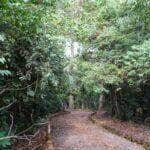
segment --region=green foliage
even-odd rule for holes
[[[149,91],[150,85],[149,81],[150,73],[150,38],[149,34],[150,30],[149,9],[149,0],[136,0],[130,1],[120,0],[70,1],[60,0],[62,1],[50,0],[37,1],[33,0],[26,1],[18,0],[9,1],[3,0],[0,7],[0,16],[1,20],[0,25],[0,93],[1,100],[0,105],[0,137],[6,136],[10,126],[11,121],[10,114],[14,116],[13,135],[50,113],[58,112],[61,108],[62,102],[67,100],[70,93],[76,98],[75,106],[78,107],[97,109],[99,96],[100,94],[104,94],[106,99],[105,104],[105,108],[114,116],[124,119],[133,119],[139,117],[144,120],[145,118],[150,116],[150,98]],[[67,40],[78,42],[82,44],[82,51],[73,58],[68,60],[64,55],[65,44]],[[11,141],[2,141],[0,145],[7,148]]]
[[[133,119],[140,117],[142,121],[143,119],[149,116],[148,110],[150,105],[149,100],[150,96],[148,91],[149,83],[150,56],[149,41],[149,27],[150,23],[148,15],[149,15],[148,7],[150,2],[141,0],[127,1],[122,0],[118,1],[113,0],[105,1],[98,0],[94,2],[87,1],[82,5],[82,9],[81,18],[78,20],[79,28],[75,25],[80,32],[76,32],[74,39],[78,39],[83,45],[83,49],[84,49],[78,57],[76,62],[77,66],[75,70],[74,75],[76,79],[77,89],[77,93],[75,95],[80,103],[86,104],[88,100],[94,96],[98,103],[98,99],[97,95],[101,93],[105,93],[106,99],[105,105],[107,109],[111,112],[111,114],[122,119]],[[103,83],[104,87],[101,87],[101,83]],[[90,95],[90,97],[86,98],[86,95]],[[94,99],[92,103],[95,103]],[[140,112],[137,110],[141,110]]]
[[[64,64],[64,53],[62,48],[62,41],[52,38],[55,37],[59,34],[57,32],[53,33],[53,28],[46,25],[48,21],[53,19],[51,14],[55,9],[55,1],[50,3],[45,1],[37,4],[37,1],[30,1],[26,2],[22,1],[2,1],[0,9],[0,17],[1,18],[0,27],[0,95],[1,99],[0,104],[0,126],[1,134],[5,133],[6,134],[1,136],[7,136],[7,133],[10,127],[11,121],[10,114],[14,115],[13,116],[14,122],[12,132],[11,134],[14,135],[26,128],[32,124],[36,121],[49,114],[59,111],[61,107],[61,103],[62,99],[66,99],[66,92],[64,84],[65,80],[64,81],[65,76],[63,72]],[[1,141],[0,146],[4,148],[8,146],[10,141]]]
[[[7,148],[9,148],[7,147],[11,145],[11,143],[9,139],[4,140],[0,141],[0,148],[4,149]],[[0,138],[2,138],[6,136],[6,133],[2,131],[1,133],[0,131]]]
[[[1,70],[0,68],[0,75],[2,76],[6,76],[11,75],[11,72],[8,70],[5,69]],[[3,57],[1,58],[0,59],[0,63],[1,67],[5,67],[4,66],[6,62],[5,58]]]
[[[126,73],[129,80],[131,82],[137,86],[142,83],[144,83],[148,81],[149,80],[148,76],[150,75],[150,67],[149,69],[150,63],[149,57],[150,51],[149,47],[150,45],[150,40],[146,40],[148,41],[144,41],[144,43],[140,45],[132,46],[132,51],[128,51],[126,55],[125,57],[124,55],[124,61]]]

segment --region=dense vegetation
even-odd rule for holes
[[[133,119],[134,117],[137,119],[144,119],[150,116],[149,112],[150,104],[149,86],[150,60],[150,51],[149,46],[150,42],[149,37],[149,33],[150,21],[148,16],[150,15],[149,8],[150,5],[148,1],[112,1],[97,1],[97,3],[90,2],[83,5],[85,16],[83,14],[83,18],[89,16],[90,17],[83,29],[85,30],[82,35],[81,40],[85,42],[86,47],[82,54],[76,59],[76,63],[77,67],[75,72],[79,78],[77,82],[80,93],[81,94],[77,93],[77,98],[82,103],[88,107],[90,103],[94,104],[93,100],[95,103],[94,109],[98,107],[98,103],[97,98],[100,93],[103,93],[103,98],[102,102],[110,113],[122,119]],[[82,21],[85,23],[85,20]]]
[[[65,98],[65,82],[64,78],[63,67],[64,55],[60,47],[61,43],[58,43],[52,38],[54,34],[52,28],[48,28],[47,19],[49,16],[45,16],[46,13],[52,13],[49,11],[55,11],[55,8],[52,4],[54,3],[36,3],[32,2],[26,3],[18,0],[13,2],[5,1],[1,3],[0,16],[1,20],[0,27],[0,56],[1,54],[0,63],[1,68],[0,71],[0,95],[1,99],[0,104],[0,137],[15,135],[24,129],[32,125],[36,121],[40,121],[42,117],[43,117],[49,113],[53,113],[60,110],[61,104],[61,100]],[[9,139],[4,141],[0,141],[3,147],[4,147],[10,144]],[[50,6],[53,10],[49,10]]]
[[[131,119],[143,121],[150,116],[150,36],[150,2],[147,0],[96,0],[82,1],[84,0],[72,1],[62,1],[49,0],[37,1],[31,0],[27,1],[17,0],[3,0],[0,4],[0,84],[0,144],[3,149],[11,144],[9,138],[2,140],[2,138],[15,135],[36,122],[41,122],[41,120],[51,113],[59,111],[65,101],[72,100],[73,107],[78,108],[88,108],[101,111],[104,107],[111,115],[123,119]],[[70,46],[77,42],[83,47],[77,55],[71,54],[74,57],[66,58],[65,53],[66,41],[70,41]]]

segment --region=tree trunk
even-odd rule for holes
[[[69,109],[74,109],[74,99],[73,95],[70,94],[69,97]]]
[[[99,106],[98,110],[99,112],[103,110],[103,106],[105,101],[105,98],[103,93],[101,93],[99,97]]]
[[[84,110],[85,106],[84,107],[84,102],[82,102],[82,110]]]
[[[98,114],[102,111],[104,110],[104,106],[105,98],[104,93],[102,92],[99,97],[99,101]],[[100,87],[103,88],[104,87],[103,84],[100,84]]]

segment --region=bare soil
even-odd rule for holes
[[[93,113],[89,111],[74,110],[70,114],[66,114],[59,116],[53,118],[51,124],[52,122],[52,140],[54,147],[55,150],[145,150],[142,146],[129,141],[126,139],[111,133],[102,127],[97,125],[93,123],[89,120],[89,116]]]

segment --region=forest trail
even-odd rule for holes
[[[54,147],[55,150],[145,150],[139,145],[131,142],[123,138],[113,134],[109,132],[103,128],[98,126],[90,121],[89,117],[92,112],[88,111],[75,110],[68,114],[63,115],[53,118],[52,121],[52,136]]]

